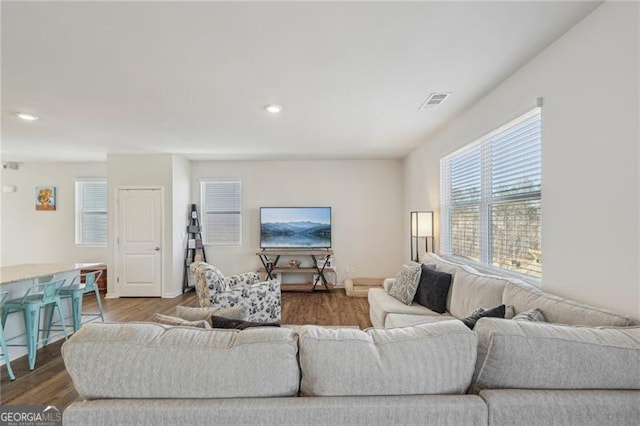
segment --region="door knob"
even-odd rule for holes
[[[160,251],[160,248],[159,247],[155,247],[155,251]]]

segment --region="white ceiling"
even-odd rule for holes
[[[99,3],[91,2],[1,2],[2,66],[2,161],[106,161],[106,153],[177,153],[192,159],[261,159],[294,158],[307,159],[402,158],[433,132],[467,108],[592,11],[599,3],[585,2],[486,2],[358,3],[135,2]],[[417,110],[429,93],[442,91],[454,93],[437,110]],[[10,115],[17,111],[31,112],[41,119],[29,124]],[[285,108],[280,116],[270,116],[262,107],[275,101]]]

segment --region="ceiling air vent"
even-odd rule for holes
[[[446,99],[452,94],[450,93],[431,93],[424,102],[423,102],[419,108],[419,110],[430,108],[434,108],[438,106]]]

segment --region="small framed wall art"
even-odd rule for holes
[[[35,186],[35,197],[36,195],[35,206],[36,210],[41,211],[56,211],[56,190],[55,186]]]

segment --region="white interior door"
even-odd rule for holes
[[[118,189],[118,234],[116,240],[118,251],[118,274],[117,278],[118,296],[123,297],[160,297],[162,292],[161,244],[162,240],[162,195],[160,189]]]

